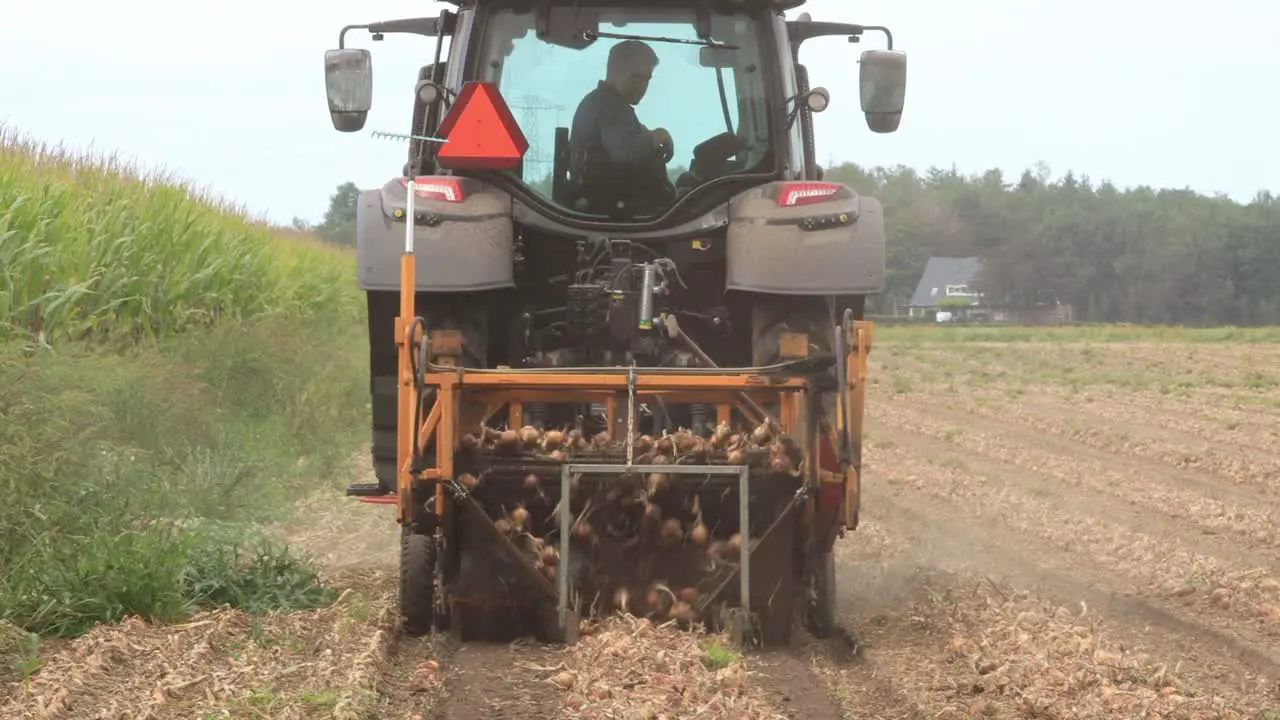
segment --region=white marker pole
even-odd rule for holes
[[[414,178],[410,177],[407,183],[406,210],[406,218],[405,223],[406,227],[405,244],[404,252],[409,255],[414,254],[414,226],[415,212],[416,184]]]

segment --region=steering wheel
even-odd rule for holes
[[[747,142],[735,133],[731,132],[724,132],[705,140],[694,148],[692,166],[708,166],[717,168],[727,162],[731,158],[747,149]]]

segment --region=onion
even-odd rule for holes
[[[697,599],[699,595],[699,592],[697,588],[692,586],[688,586],[681,589],[679,595],[682,602],[692,605]]]
[[[673,604],[669,611],[668,616],[673,619],[684,622],[691,622],[694,618],[694,613],[690,604],[682,601]]]
[[[592,528],[589,522],[585,519],[576,523],[573,530],[574,534],[581,538],[589,538],[592,532]]]
[[[646,502],[645,505],[645,517],[655,523],[660,521],[662,513],[660,508],[657,504]]]
[[[709,537],[709,532],[705,525],[699,520],[689,532],[689,539],[695,543],[701,545],[705,544]]]
[[[719,445],[723,445],[729,441],[732,437],[733,433],[730,427],[727,423],[719,423],[714,430],[712,438]]]
[[[660,454],[654,456],[652,460],[651,464],[656,465],[668,465],[672,464],[672,460],[669,456]]]
[[[467,433],[460,438],[460,444],[463,449],[469,451],[475,451],[481,447],[482,439],[473,434]]]
[[[538,488],[540,483],[539,477],[535,473],[530,473],[524,478],[523,484],[526,489],[533,490]]]
[[[727,549],[727,544],[722,541],[713,541],[708,547],[707,552],[708,558],[714,560],[719,559],[723,559]]]
[[[657,610],[661,607],[662,599],[662,595],[658,589],[655,587],[649,590],[646,596],[647,605],[650,610]]]
[[[655,447],[659,453],[670,454],[675,447],[674,441],[670,435],[665,435],[656,440]]]
[[[591,444],[597,449],[603,449],[611,440],[609,433],[602,431],[594,436]]]
[[[726,461],[728,464],[735,465],[741,465],[745,463],[747,458],[744,452],[740,449],[734,449],[727,454]]]
[[[670,479],[666,473],[650,473],[647,479],[647,484],[648,494],[652,497],[666,489],[669,485]]]
[[[768,424],[763,423],[754,429],[751,435],[752,442],[757,445],[765,445],[769,443],[773,436]]]
[[[527,447],[531,448],[535,446],[540,438],[540,434],[536,427],[525,425],[519,432],[520,442]]]
[[[501,447],[509,449],[517,446],[520,441],[520,435],[514,430],[506,430],[501,432],[497,442]]]
[[[542,446],[545,451],[550,451],[557,450],[564,443],[564,433],[557,430],[548,430],[544,435],[542,441]]]
[[[548,454],[548,459],[557,463],[563,463],[567,462],[568,458],[567,454],[561,450],[554,450]]]
[[[663,539],[669,543],[674,543],[679,542],[683,534],[683,531],[679,519],[675,518],[669,518],[663,523],[662,532]]]
[[[727,549],[736,555],[741,552],[741,537],[739,533],[735,533],[729,538]]]
[[[647,452],[653,448],[655,443],[653,438],[649,435],[645,434],[640,436],[635,440],[634,447],[637,451],[642,453]]]
[[[693,448],[694,442],[694,437],[689,431],[680,431],[675,436],[675,448],[682,454],[686,454]]]
[[[547,566],[554,566],[558,563],[559,557],[556,548],[552,546],[544,546],[540,552],[540,560]]]
[[[517,530],[523,530],[529,519],[530,513],[522,506],[518,506],[511,514],[511,519],[514,525]]]
[[[464,487],[468,491],[474,490],[479,484],[479,478],[469,473],[463,473],[457,478],[458,483]]]
[[[494,524],[496,529],[503,535],[508,535],[512,533],[513,529],[512,521],[506,517],[497,519]]]

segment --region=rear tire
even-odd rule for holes
[[[395,492],[397,485],[397,387],[398,358],[394,328],[399,309],[399,292],[370,290],[367,294],[367,304],[370,350],[370,370],[372,463],[378,482],[386,493]],[[467,367],[487,367],[488,343],[488,299],[484,294],[446,295],[419,293],[415,298],[415,312],[424,317],[430,330],[457,329],[462,331],[464,349],[459,363]]]
[[[400,558],[400,580],[399,599],[400,615],[404,632],[411,637],[420,637],[431,632],[435,618],[435,597],[434,574],[436,559],[436,551],[432,537],[415,533],[405,528],[402,532]]]

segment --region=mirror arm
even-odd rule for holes
[[[893,50],[893,37],[891,32],[887,27],[881,26],[863,26],[863,30],[880,31],[886,36],[888,50]],[[852,36],[849,41],[852,43],[858,42],[858,36]]]
[[[377,22],[368,24],[350,25],[343,27],[339,35],[339,49],[346,49],[345,42],[346,33],[350,30],[359,29],[366,29],[373,35],[375,40],[382,40],[381,35],[391,33],[417,34],[426,37],[442,37],[447,27],[447,16],[451,14],[448,10],[442,10],[440,17],[411,18]]]
[[[365,29],[369,28],[369,25],[349,25],[342,28],[339,34],[338,49],[346,49],[345,42],[345,37],[348,31],[356,29]]]
[[[437,35],[437,44],[435,50],[435,54],[433,72],[434,76],[435,68],[439,68],[442,52],[444,32],[439,32]],[[448,10],[442,10],[438,20],[438,27],[442,29],[444,28],[447,20],[447,16],[450,14]],[[432,80],[436,80],[433,76]]]

